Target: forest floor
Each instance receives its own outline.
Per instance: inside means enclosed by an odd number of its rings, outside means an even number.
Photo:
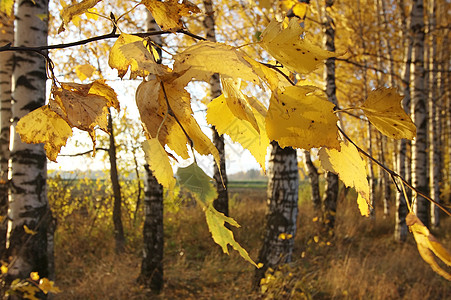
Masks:
[[[254,267],[241,258],[234,250],[230,249],[230,255],[223,254],[220,248],[211,238],[201,208],[193,206],[184,206],[179,209],[167,209],[165,213],[165,245],[164,268],[165,285],[161,295],[154,295],[135,282],[140,270],[141,254],[141,228],[128,227],[128,243],[126,252],[119,255],[115,254],[111,227],[107,224],[92,226],[91,222],[75,216],[59,227],[56,236],[56,285],[62,290],[54,299],[262,299],[261,294],[251,293],[251,282],[254,272]],[[384,218],[382,214],[382,208],[377,207],[376,220],[360,217],[354,195],[351,191],[346,198],[340,200],[337,211],[335,236],[331,239],[318,234],[319,223],[314,221],[314,213],[310,203],[301,201],[293,263],[279,272],[268,287],[268,295],[275,299],[446,299],[451,295],[451,283],[440,277],[421,259],[411,233],[405,243],[398,243],[393,241],[394,215]],[[264,220],[266,192],[264,188],[231,188],[230,214],[242,226],[234,231],[236,239],[256,261],[261,241]],[[447,249],[451,249],[451,219],[442,217],[441,228],[432,232]],[[305,191],[301,191],[299,199],[311,199]]]

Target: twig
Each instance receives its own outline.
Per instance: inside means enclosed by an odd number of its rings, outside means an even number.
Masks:
[[[389,174],[390,174],[392,178],[398,178],[407,186],[412,190],[416,192],[419,195],[438,206],[441,209],[447,214],[451,217],[451,212],[450,212],[443,206],[439,203],[427,196],[410,184],[401,176],[392,170],[388,168],[376,159],[374,158],[354,143],[345,133],[341,128],[337,126],[338,129],[344,137],[356,147],[358,151],[378,165],[385,171]]]
[[[94,151],[95,150],[88,150],[88,151],[80,153],[72,154],[60,154],[57,156],[62,157],[60,156],[69,157],[73,157],[82,156],[90,153]],[[107,151],[110,149],[98,147],[94,149],[96,150],[95,151],[101,150],[103,151]]]

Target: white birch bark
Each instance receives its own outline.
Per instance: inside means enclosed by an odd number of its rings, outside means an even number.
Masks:
[[[412,141],[412,185],[424,194],[428,194],[428,175],[427,171],[428,167],[427,146],[427,132],[428,116],[425,91],[424,46],[425,35],[424,30],[423,0],[414,0],[411,14],[411,24],[410,28],[412,33],[413,42],[412,85],[412,102],[411,113],[417,129],[417,135],[414,141]],[[424,224],[425,226],[429,226],[430,222],[430,202],[417,194],[415,205],[415,210],[418,217]]]
[[[23,144],[16,132],[13,136],[13,146],[11,152],[12,167],[11,182],[10,206],[9,216],[11,220],[9,224],[9,243],[8,254],[12,259],[8,273],[9,279],[28,277],[32,271],[38,272],[41,277],[52,277],[49,269],[52,259],[48,254],[53,246],[49,243],[54,239],[48,238],[51,215],[48,203],[46,185],[47,173],[46,156],[42,144]],[[15,52],[15,67],[13,73],[13,97],[12,115],[15,122],[32,110],[44,105],[46,96],[46,76],[45,61],[42,56],[32,52]],[[48,0],[23,0],[16,3],[15,46],[41,46],[47,44],[47,21],[40,20],[39,15],[48,15]],[[24,226],[38,233],[32,235],[25,233]]]
[[[7,52],[0,52],[0,66],[2,66],[0,70],[0,218],[0,258],[4,258],[6,247],[7,225],[8,197],[8,164],[10,153],[9,144],[10,146],[11,107],[12,97],[11,99],[12,88],[11,84],[13,64],[13,52],[5,51]],[[0,32],[0,45],[4,45],[14,42],[14,33],[13,18],[1,13],[0,14],[0,21],[2,25]]]

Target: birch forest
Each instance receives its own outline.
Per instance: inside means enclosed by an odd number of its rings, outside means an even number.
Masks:
[[[14,299],[447,299],[451,293],[451,191],[450,2],[446,0],[201,0],[59,0],[0,0],[0,298]]]

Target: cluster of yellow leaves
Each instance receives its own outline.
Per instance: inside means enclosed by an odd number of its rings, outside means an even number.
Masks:
[[[44,147],[46,151],[48,159],[55,161],[60,150],[66,143],[67,139],[72,135],[72,127],[76,127],[89,133],[93,141],[95,149],[95,128],[99,128],[108,133],[107,126],[108,108],[113,107],[119,110],[119,104],[116,94],[112,88],[105,84],[104,80],[97,80],[89,84],[61,83],[61,87],[53,86],[52,91],[53,99],[50,100],[49,104],[33,111],[20,119],[16,127],[16,130],[24,142],[31,143],[44,143]]]
[[[51,293],[55,294],[60,292],[60,289],[53,284],[55,283],[47,278],[40,278],[38,272],[31,272],[29,278],[25,279],[15,279],[11,284],[9,289],[5,293],[7,296],[20,295],[21,298],[25,299],[36,300],[40,299],[37,294],[41,292],[45,294]],[[2,264],[1,270],[2,274],[8,273],[8,267]]]

